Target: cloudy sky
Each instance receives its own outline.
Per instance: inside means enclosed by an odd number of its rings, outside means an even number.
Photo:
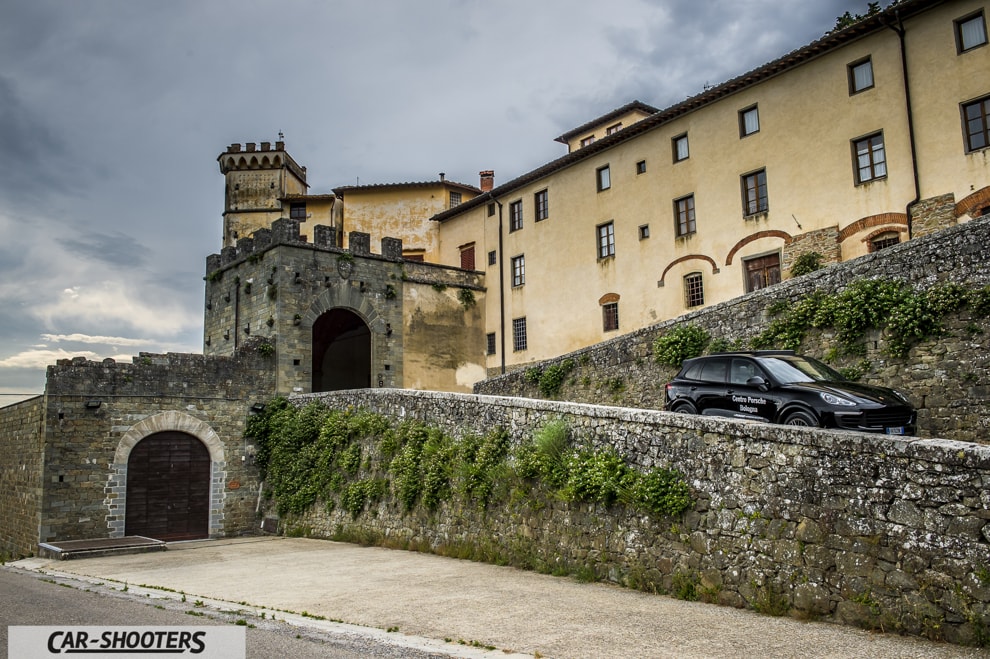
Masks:
[[[477,186],[479,170],[494,169],[498,185],[565,153],[553,137],[635,99],[663,108],[800,47],[827,32],[844,11],[865,12],[865,0],[503,0],[0,0],[0,395],[0,406],[43,390],[45,366],[67,357],[128,360],[139,352],[201,352],[204,257],[220,250],[224,183],[215,158],[231,143],[277,141],[280,130],[295,161],[307,167],[311,194],[343,185],[432,180],[442,171],[452,180]]]

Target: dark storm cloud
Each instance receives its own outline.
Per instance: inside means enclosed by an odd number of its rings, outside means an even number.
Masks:
[[[19,95],[14,82],[8,77],[0,75],[0,148],[5,164],[0,170],[0,196],[19,205],[28,202],[33,202],[51,193],[51,175],[58,167],[58,159],[65,154],[64,145],[43,119],[30,108]]]
[[[87,232],[73,238],[63,238],[58,240],[70,255],[83,257],[103,262],[114,267],[125,268],[137,268],[146,262],[149,250],[132,237],[120,233],[108,234]]]

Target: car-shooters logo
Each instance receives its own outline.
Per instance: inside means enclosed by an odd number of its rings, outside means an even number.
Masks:
[[[74,626],[70,627],[48,626],[11,626],[8,631],[8,656],[26,659],[83,654],[89,657],[113,657],[117,659],[126,659],[130,657],[146,657],[150,654],[163,657],[178,656],[190,656],[205,659],[244,659],[246,652],[246,638],[244,626],[176,627],[126,627]]]

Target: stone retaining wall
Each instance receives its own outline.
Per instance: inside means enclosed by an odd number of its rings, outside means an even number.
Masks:
[[[0,457],[0,508],[0,558],[16,558],[26,553],[25,548],[31,547],[36,543],[40,521],[40,510],[43,493],[42,477],[44,453],[40,438],[43,421],[44,399],[40,396],[3,408],[0,412],[0,437],[3,441]]]
[[[990,218],[982,218],[805,275],[551,360],[477,383],[474,393],[542,397],[537,387],[526,379],[526,370],[570,361],[573,367],[557,399],[659,409],[663,407],[664,385],[678,370],[654,362],[651,345],[657,337],[679,325],[692,324],[707,330],[713,339],[745,343],[766,328],[770,320],[767,309],[781,301],[793,303],[814,292],[837,293],[856,280],[882,278],[902,281],[919,290],[949,281],[975,289],[990,285]],[[885,352],[885,335],[876,332],[867,338],[865,355],[843,358],[833,364],[838,367],[869,364],[861,382],[896,387],[906,392],[919,410],[919,435],[990,443],[990,319],[974,316],[967,308],[947,319],[946,334],[912,347],[906,358],[893,358]],[[830,332],[809,331],[800,352],[824,359],[836,344]]]
[[[990,619],[990,447],[951,440],[901,438],[786,427],[644,410],[536,400],[394,390],[370,390],[294,396],[297,406],[316,398],[337,409],[352,407],[370,410],[397,421],[417,419],[456,436],[505,428],[517,444],[552,419],[565,419],[577,442],[615,447],[633,466],[678,468],[685,476],[697,499],[694,508],[676,520],[629,513],[624,509],[534,499],[513,501],[503,508],[480,511],[471,506],[444,505],[434,514],[401,512],[400,505],[389,501],[353,520],[345,511],[316,504],[307,515],[286,522],[325,537],[346,531],[439,550],[460,545],[497,544],[504,552],[528,550],[548,565],[583,566],[601,578],[659,592],[694,595],[709,602],[927,636],[962,643],[987,642]]]

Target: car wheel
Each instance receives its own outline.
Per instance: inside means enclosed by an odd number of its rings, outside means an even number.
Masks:
[[[696,410],[692,404],[684,402],[675,405],[672,409],[673,412],[685,414],[697,414]]]
[[[812,427],[818,427],[819,424],[813,415],[802,410],[797,410],[790,413],[784,418],[783,423],[786,425]]]

